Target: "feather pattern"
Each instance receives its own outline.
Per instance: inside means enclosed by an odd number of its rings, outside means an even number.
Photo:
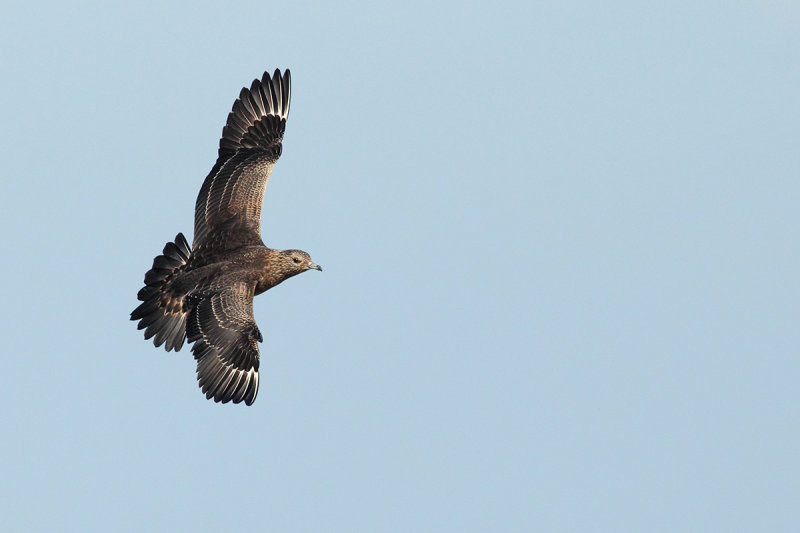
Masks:
[[[146,339],[154,338],[154,343],[157,347],[164,344],[167,351],[173,350],[180,351],[186,337],[185,324],[187,311],[183,295],[176,293],[173,289],[174,280],[185,268],[191,254],[188,242],[180,232],[173,242],[168,242],[163,249],[163,254],[156,257],[153,262],[153,267],[145,275],[145,286],[138,292],[138,299],[143,302],[131,313],[131,320],[139,320],[138,329],[145,329],[144,335]]]
[[[221,137],[217,161],[202,185],[196,201],[193,251],[199,255],[231,249],[225,242],[215,237],[214,233],[224,227],[230,230],[229,219],[236,218],[241,224],[236,230],[248,232],[249,244],[262,244],[260,233],[260,216],[264,192],[273,167],[281,154],[283,137],[291,99],[291,77],[288,68],[283,74],[277,69],[272,76],[265,72],[261,79],[254,80],[249,88],[243,88],[229,115]]]
[[[239,281],[209,293],[191,295],[192,309],[189,313],[186,327],[189,343],[194,342],[192,350],[197,362],[197,375],[199,384],[206,397],[222,403],[230,402],[252,404],[255,400],[258,390],[259,348],[258,343],[262,338],[254,319],[252,302],[254,297],[255,283]]]

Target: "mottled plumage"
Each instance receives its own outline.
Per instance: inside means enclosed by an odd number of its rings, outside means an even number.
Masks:
[[[281,144],[290,107],[291,79],[288,69],[283,75],[277,69],[271,77],[265,72],[261,80],[255,79],[249,88],[243,88],[233,107],[223,131],[216,163],[202,185],[196,201],[194,239],[191,249],[183,235],[179,233],[154,260],[152,269],[145,274],[144,287],[137,293],[141,303],[131,314],[148,340],[152,337],[155,345],[178,351],[187,339],[197,362],[197,376],[202,392],[216,401],[253,404],[258,391],[259,354],[258,343],[264,340],[253,316],[253,297],[293,276],[310,269],[322,270],[301,250],[278,250],[266,248],[261,238],[260,217],[264,191],[272,169],[281,154]]]

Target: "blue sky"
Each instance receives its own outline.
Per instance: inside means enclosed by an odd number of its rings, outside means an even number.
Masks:
[[[798,531],[800,431],[798,184],[800,11],[792,2],[566,2],[243,3],[235,5],[19,3],[4,9],[0,45],[0,135],[4,157],[0,282],[3,298],[3,452],[0,461],[0,513],[8,531],[418,531]],[[195,196],[212,163],[225,118],[242,85],[276,67],[293,69],[293,100],[283,151],[263,201],[263,238],[270,247],[306,249],[325,270],[301,275],[255,299],[255,317],[264,335],[260,394],[252,408],[208,403],[197,390],[191,353],[156,350],[128,320],[144,273],[161,247],[179,231],[191,236]]]

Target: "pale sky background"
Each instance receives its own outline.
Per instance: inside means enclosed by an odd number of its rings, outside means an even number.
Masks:
[[[800,531],[800,244],[800,156],[800,10],[794,2],[306,2],[258,2],[234,4],[76,3],[5,5],[0,23],[0,136],[3,158],[0,282],[3,348],[0,513],[4,531],[619,532]],[[267,189],[263,215],[264,241],[272,247],[305,249],[325,268],[293,279],[255,299],[255,316],[263,334],[261,388],[255,406],[216,405],[200,395],[191,353],[156,350],[127,319],[151,260],[179,230],[191,238],[195,196],[212,165],[223,123],[241,87],[276,67],[292,69],[293,96],[283,153]]]

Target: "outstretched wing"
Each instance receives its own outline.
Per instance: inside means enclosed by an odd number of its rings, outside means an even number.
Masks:
[[[243,88],[229,115],[220,140],[219,153],[217,161],[201,187],[196,203],[193,251],[200,253],[202,249],[218,251],[228,250],[246,244],[261,244],[260,231],[261,209],[264,191],[273,166],[280,156],[282,148],[281,144],[290,107],[291,85],[290,73],[288,69],[283,74],[277,69],[271,77],[265,72],[261,80],[255,79],[249,88]]]
[[[216,292],[191,297],[193,305],[187,319],[186,328],[188,341],[194,343],[192,351],[197,362],[197,373],[199,385],[208,399],[224,403],[231,401],[238,403],[243,401],[249,406],[254,402],[258,391],[259,350],[258,345],[263,339],[253,317],[253,300],[255,284],[242,281],[234,283]]]

